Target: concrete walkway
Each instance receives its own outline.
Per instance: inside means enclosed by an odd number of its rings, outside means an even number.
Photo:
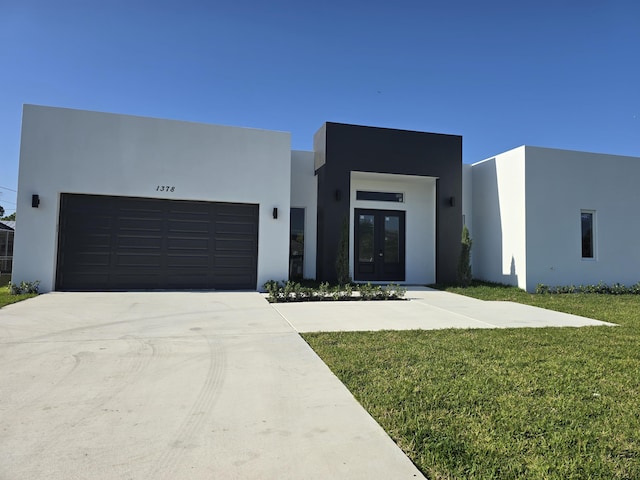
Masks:
[[[484,329],[489,328],[613,326],[614,324],[511,302],[498,302],[477,300],[472,298],[422,287],[410,287],[405,297],[410,301],[364,302],[335,302],[285,303],[273,304],[274,308],[299,332],[336,331],[361,331],[464,328]]]
[[[51,293],[0,309],[0,479],[155,479],[407,479],[424,478],[408,459],[284,319],[257,293],[171,293]]]
[[[300,337],[296,331],[462,328],[605,325],[593,320],[505,302],[485,302],[427,289],[411,289],[406,302],[348,302],[269,305],[260,293],[184,292],[133,293],[52,293],[0,309],[0,479],[276,479],[415,479],[423,476]]]

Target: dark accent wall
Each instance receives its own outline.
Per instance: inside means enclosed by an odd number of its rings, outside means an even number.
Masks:
[[[413,175],[437,177],[436,202],[436,282],[452,282],[456,280],[462,222],[462,137],[460,136],[361,126],[327,122],[314,135],[314,145],[318,183],[317,277],[324,281],[336,281],[335,262],[343,218],[349,217],[350,185],[350,172],[355,171]],[[452,207],[450,199],[455,198]]]

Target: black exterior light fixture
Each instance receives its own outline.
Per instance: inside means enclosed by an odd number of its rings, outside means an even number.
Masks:
[[[275,207],[273,209],[272,216],[273,214],[273,219],[277,219],[278,217],[278,209],[279,208]]]
[[[456,203],[456,200],[454,196],[451,196],[449,199],[449,206],[454,207]]]
[[[32,195],[32,200],[31,204],[32,208],[38,208],[40,203],[40,200],[39,195],[35,194]]]

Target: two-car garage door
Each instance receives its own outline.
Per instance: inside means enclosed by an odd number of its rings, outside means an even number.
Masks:
[[[70,194],[61,194],[56,290],[191,289],[256,289],[257,277],[258,206],[251,204],[217,203],[175,200]]]

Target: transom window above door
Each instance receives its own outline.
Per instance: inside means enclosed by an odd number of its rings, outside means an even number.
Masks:
[[[391,202],[404,203],[404,193],[388,192],[369,191],[357,190],[356,193],[356,200],[382,201],[387,202]]]

